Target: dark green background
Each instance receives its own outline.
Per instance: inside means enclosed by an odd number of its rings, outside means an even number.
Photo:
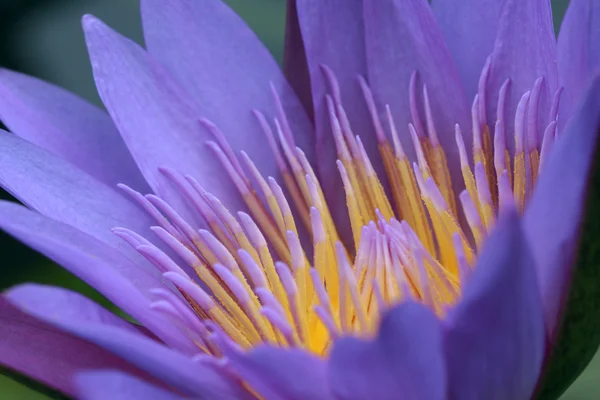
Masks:
[[[138,42],[142,41],[141,24],[139,18],[139,0],[0,0],[0,65],[28,73],[58,84],[98,104],[101,103],[96,93],[80,26],[80,17],[86,13],[94,14],[120,32]],[[100,295],[59,267],[0,232],[0,289],[25,281],[31,281],[55,284],[84,292],[100,302],[105,302]],[[236,9],[262,39],[277,59],[281,61],[285,13],[285,0],[227,0],[229,4]],[[595,361],[563,397],[567,400],[600,398],[600,356]],[[43,399],[44,397],[8,379],[0,377],[0,400]],[[556,24],[558,28],[569,0],[552,0]],[[7,193],[0,193],[1,197],[8,198]]]

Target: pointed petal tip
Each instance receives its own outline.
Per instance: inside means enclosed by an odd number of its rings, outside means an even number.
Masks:
[[[86,32],[98,26],[102,26],[105,25],[100,19],[91,14],[84,14],[81,18],[81,23],[83,28]]]

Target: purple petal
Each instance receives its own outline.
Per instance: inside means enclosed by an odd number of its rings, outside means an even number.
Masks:
[[[311,125],[302,105],[289,85],[276,61],[248,26],[224,2],[211,0],[144,0],[141,4],[145,39],[149,53],[165,66],[196,102],[202,115],[216,124],[235,151],[245,150],[264,174],[276,176],[278,169],[269,146],[265,146],[265,136],[251,110],[260,110],[270,119],[277,116],[276,105],[270,87],[271,83],[279,95],[297,144],[305,151],[309,160],[314,158],[314,139]]]
[[[107,399],[120,400],[141,399],[164,400],[176,400],[181,399],[181,397],[149,383],[127,374],[112,370],[101,370],[97,371],[88,371],[77,374],[75,382],[77,389],[77,398],[84,400],[103,400]]]
[[[436,316],[420,304],[412,303],[404,303],[391,311],[384,317],[378,336],[374,341],[366,341],[353,338],[342,338],[335,343],[331,355],[329,373],[334,397],[341,400],[394,400],[401,396],[408,399],[446,400],[447,381],[443,355],[441,326]]]
[[[134,374],[143,374],[140,370],[130,365],[118,357],[92,344],[65,332],[59,330],[19,310],[4,298],[0,297],[0,358],[0,364],[10,369],[26,375],[67,395],[76,395],[72,380],[75,374],[82,369],[95,368],[112,368],[122,370]]]
[[[318,131],[317,148],[328,150],[327,156],[335,157],[335,148],[324,96],[331,93],[320,66],[325,65],[331,69],[340,85],[343,106],[347,113],[355,133],[360,135],[365,142],[376,144],[373,129],[357,77],[366,75],[367,65],[364,43],[363,0],[324,0],[322,1],[300,1],[296,4],[299,23],[302,34],[310,76]],[[319,159],[332,165],[330,169],[335,170],[335,158],[325,158],[318,154]]]
[[[600,36],[600,2],[588,0],[572,0],[562,22],[558,39],[558,67],[559,83],[564,89],[563,100],[561,104],[561,122],[567,122],[576,102],[586,87],[594,70],[600,66],[600,44],[598,40]]]
[[[233,209],[241,209],[242,203],[225,172],[205,144],[211,137],[199,123],[200,115],[195,106],[162,68],[152,60],[141,47],[120,35],[92,16],[84,16],[83,24],[98,92],[144,176],[153,190],[167,201],[190,223],[200,225],[196,213],[188,211],[187,204],[163,174],[159,171],[159,167],[169,167],[183,174],[191,174],[200,180],[204,187]]]
[[[124,183],[138,190],[148,191],[148,186],[130,155],[113,123],[105,113],[73,94],[51,84],[26,75],[0,68],[0,119],[15,134],[58,155],[102,182],[112,186],[120,183]]]
[[[490,74],[487,87],[488,91],[487,98],[488,121],[495,121],[498,96],[501,87],[507,79],[511,80],[505,113],[506,121],[505,126],[506,132],[514,133],[514,121],[517,104],[524,93],[532,89],[536,80],[544,76],[544,84],[540,97],[538,131],[543,132],[548,122],[552,99],[558,87],[556,62],[557,54],[550,1],[546,0],[505,0],[503,6],[498,27],[498,33],[494,47]],[[514,141],[510,136],[506,142],[508,150],[514,152]],[[538,132],[538,139],[541,143],[541,133]]]
[[[104,242],[142,264],[148,263],[119,238],[111,233],[110,229],[116,227],[125,227],[145,235],[149,235],[149,228],[152,224],[152,220],[136,207],[133,203],[117,192],[76,167],[53,154],[11,134],[0,130],[0,185],[30,208],[53,219],[70,225]]]
[[[203,398],[229,400],[249,400],[250,396],[234,379],[214,366],[192,361],[192,359],[170,349],[163,345],[145,338],[117,328],[96,324],[70,320],[56,320],[51,321],[65,330],[96,344],[114,353],[168,385],[185,393]]]
[[[337,155],[326,103],[326,94],[332,94],[320,66],[324,65],[331,69],[340,85],[341,93],[341,101],[350,121],[354,133],[360,135],[370,156],[378,171],[382,171],[376,140],[373,128],[358,81],[358,76],[366,76],[367,66],[364,44],[363,0],[323,0],[321,1],[300,1],[296,3],[298,17],[308,64],[315,118],[317,157],[316,161],[325,196],[336,221],[340,224],[345,221],[344,228],[340,229],[341,233],[349,230],[344,191],[339,173],[335,163]]]
[[[534,262],[517,214],[513,208],[500,217],[499,222],[487,240],[479,257],[473,274],[460,302],[448,317],[445,344],[450,387],[450,398],[469,400],[490,399],[529,399],[533,394],[541,369],[545,346],[544,323],[538,289],[536,283]]]
[[[558,138],[546,162],[524,216],[526,233],[531,245],[538,269],[538,279],[544,310],[547,330],[550,335],[554,335],[561,309],[566,299],[571,276],[576,247],[578,243],[581,220],[589,183],[591,169],[598,144],[598,135],[600,131],[600,76],[596,75],[584,93],[582,100],[564,131]]]
[[[89,299],[78,293],[62,288],[36,284],[23,284],[11,288],[5,292],[3,296],[22,311],[38,318],[42,317],[47,314],[50,314],[57,318],[68,319],[78,319],[117,327],[133,333],[145,335],[140,328],[118,317]]]
[[[405,127],[411,122],[408,91],[411,75],[415,70],[419,72],[421,82],[427,85],[436,129],[450,166],[458,166],[458,153],[454,133],[454,127],[457,122],[462,126],[465,133],[469,133],[469,108],[459,74],[427,1],[421,0],[395,0],[391,1],[366,1],[364,6],[369,80],[381,112],[386,104],[390,106],[397,127],[405,133],[401,138],[405,150],[411,161],[416,159],[413,145]],[[454,184],[459,185],[461,181],[459,168],[451,168]],[[458,186],[454,190],[462,188]]]
[[[458,2],[451,0],[433,0],[432,8],[449,49],[458,68],[465,90],[468,99],[472,99],[477,94],[479,77],[487,58],[492,52],[496,37],[501,8],[503,2],[499,0],[465,0]]]
[[[102,242],[72,227],[53,220],[13,203],[0,201],[0,227],[4,230],[61,265],[104,295],[110,301],[144,325],[162,340],[170,345],[183,351],[192,351],[195,347],[186,336],[181,333],[178,328],[168,322],[160,315],[150,309],[150,291],[154,288],[164,287],[160,280],[142,267],[132,262],[120,253]]]
[[[285,76],[305,108],[309,117],[314,120],[314,115],[310,77],[307,61],[307,57],[300,27],[296,4],[298,0],[288,0],[286,11],[286,27],[284,47],[283,68]]]
[[[324,361],[304,351],[296,349],[283,349],[266,346],[262,346],[246,353],[235,351],[230,351],[226,355],[236,373],[264,398],[271,400],[328,400],[332,399],[329,390],[326,371],[326,365]]]
[[[74,293],[62,294],[60,289],[48,289],[41,291],[37,288],[26,287],[25,291],[18,288],[7,293],[7,300],[24,311],[52,325],[106,349],[169,385],[191,394],[211,396],[220,395],[222,399],[238,399],[232,395],[241,390],[222,374],[210,366],[195,363],[189,358],[135,331],[116,324],[108,324],[105,312],[100,319],[97,313],[88,313],[91,302]],[[69,305],[72,301],[83,305],[71,311]],[[197,352],[202,351],[197,347]]]

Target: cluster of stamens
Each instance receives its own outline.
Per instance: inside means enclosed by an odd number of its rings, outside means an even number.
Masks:
[[[511,157],[505,146],[505,114],[508,80],[500,89],[493,140],[486,120],[485,89],[490,66],[488,61],[481,76],[479,93],[473,102],[473,170],[459,125],[455,130],[464,190],[456,197],[446,155],[439,142],[426,85],[419,93],[417,73],[413,74],[409,88],[412,122],[407,128],[417,155],[414,163],[406,157],[390,108],[386,108],[387,135],[369,88],[364,80],[360,82],[377,138],[387,184],[378,177],[359,136],[354,135],[342,104],[339,88],[331,70],[323,69],[332,94],[326,100],[338,157],[337,164],[344,188],[354,247],[342,241],[315,172],[302,151],[295,146],[292,132],[278,97],[273,89],[278,111],[273,128],[262,112],[254,112],[270,145],[281,174],[282,188],[273,177],[264,178],[247,154],[235,155],[216,126],[207,121],[201,121],[215,139],[207,144],[227,172],[250,212],[233,215],[216,197],[206,191],[195,178],[164,167],[162,171],[205,222],[208,229],[195,230],[167,203],[155,195],[144,196],[125,186],[120,186],[158,222],[152,230],[171,252],[164,251],[129,229],[117,228],[113,230],[159,269],[174,291],[156,288],[154,308],[178,322],[205,353],[218,356],[223,353],[212,332],[215,326],[243,349],[263,343],[304,348],[323,356],[334,338],[344,335],[372,336],[385,309],[406,299],[422,302],[442,317],[460,297],[461,289],[475,264],[476,256],[503,203],[514,202],[522,210],[556,134],[556,120],[560,91],[556,94],[540,147],[537,130],[538,107],[542,78],[520,100],[515,117],[515,156]],[[201,283],[187,274],[177,262],[184,262],[195,270]],[[425,119],[421,117],[417,94],[421,93]],[[303,246],[302,237],[311,237],[312,247]]]

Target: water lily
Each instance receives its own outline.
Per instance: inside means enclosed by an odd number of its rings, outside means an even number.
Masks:
[[[288,79],[254,34],[225,4],[215,0],[141,0],[146,51],[89,15],[82,20],[97,88],[108,115],[62,89],[12,71],[0,71],[0,118],[12,132],[0,134],[0,184],[23,203],[0,202],[0,227],[90,284],[131,318],[123,319],[75,292],[28,283],[6,291],[0,301],[0,363],[65,394],[86,399],[122,398],[293,399],[532,399],[556,339],[569,286],[600,123],[600,79],[592,74],[600,59],[597,2],[573,0],[557,43],[548,0],[463,1],[387,0],[339,0],[290,2],[285,65]]]

